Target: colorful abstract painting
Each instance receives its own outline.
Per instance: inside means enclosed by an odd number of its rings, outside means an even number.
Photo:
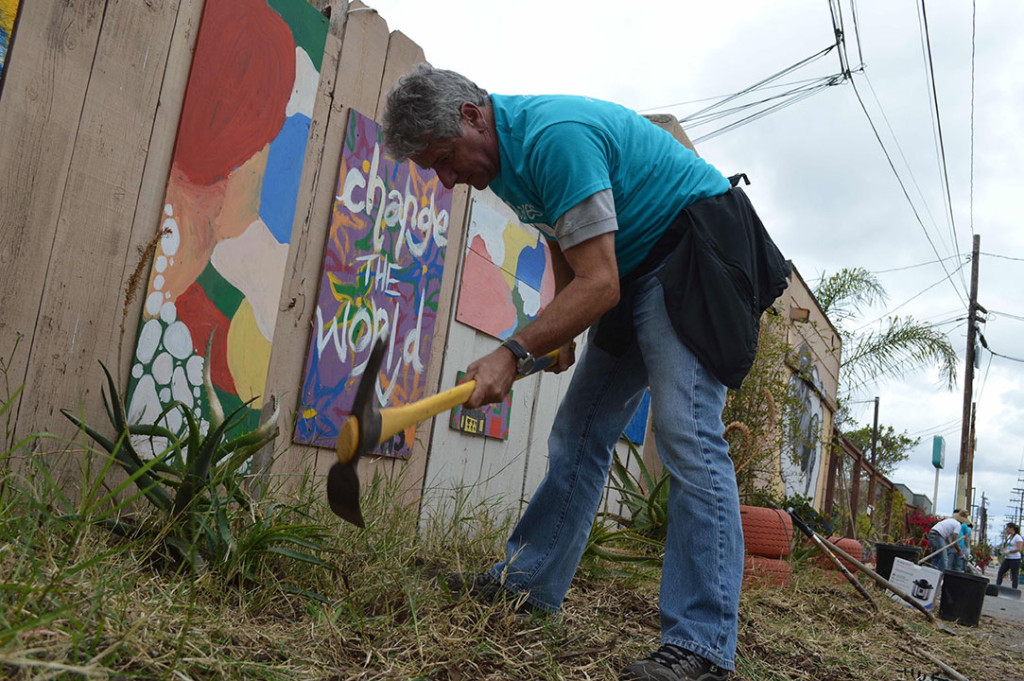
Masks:
[[[544,238],[531,226],[525,226],[474,199],[472,203],[470,224],[456,316],[456,320],[501,340],[509,338],[535,318],[552,299],[555,291],[551,256]]]
[[[215,0],[205,4],[183,105],[163,209],[161,232],[146,293],[129,386],[129,419],[152,424],[170,401],[179,400],[205,422],[206,400],[200,389],[204,362],[209,360],[213,385],[227,414],[246,403],[242,428],[258,423],[303,165],[328,26],[327,19],[307,3],[288,0]],[[171,410],[164,423],[176,432],[181,426],[180,410]],[[212,335],[212,357],[204,356]]]
[[[645,441],[650,405],[650,388],[647,388],[634,414],[626,428],[622,434],[621,438],[636,445],[642,445]]]
[[[458,406],[451,410],[450,414],[449,427],[454,430],[496,439],[503,440],[508,439],[512,394],[511,390],[501,403],[489,404],[477,409],[470,409]],[[465,372],[457,372],[457,382],[462,380]]]
[[[395,162],[384,149],[378,124],[353,110],[349,119],[318,296],[302,387],[301,402],[294,439],[301,443],[333,448],[342,422],[351,411],[355,391],[362,377],[372,347],[377,338],[387,338],[383,364],[376,379],[375,397],[381,407],[407,404],[425,397],[425,375],[437,315],[453,194],[440,183],[436,174],[408,162]],[[384,454],[403,457],[410,454],[416,427],[411,425],[377,451]]]
[[[0,0],[0,75],[2,75],[5,67],[7,55],[13,33],[15,21],[18,12],[20,0]]]

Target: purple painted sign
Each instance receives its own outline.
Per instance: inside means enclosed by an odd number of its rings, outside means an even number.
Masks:
[[[397,163],[385,152],[377,123],[353,110],[350,115],[305,369],[295,442],[333,448],[342,422],[351,411],[353,399],[374,342],[380,337],[389,337],[374,396],[382,407],[407,404],[425,397],[424,379],[438,307],[453,192],[444,188],[433,171],[424,170],[409,161]],[[411,426],[377,450],[383,454],[405,457],[410,453],[416,426]]]

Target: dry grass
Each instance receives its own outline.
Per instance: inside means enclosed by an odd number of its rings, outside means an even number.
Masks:
[[[154,567],[139,544],[113,544],[101,529],[59,520],[7,488],[0,511],[0,676],[12,679],[252,679],[397,680],[615,679],[622,666],[647,653],[659,641],[655,575],[610,577],[590,565],[580,572],[558,617],[526,619],[501,606],[487,606],[465,599],[452,601],[436,583],[436,573],[442,569],[481,567],[498,555],[507,527],[488,512],[462,508],[456,516],[474,521],[427,523],[418,532],[413,514],[396,508],[391,490],[380,483],[365,492],[368,529],[361,531],[335,520],[337,562],[334,571],[269,563],[265,581],[256,589],[221,583],[210,573],[198,579]],[[848,585],[834,582],[834,573],[797,566],[792,585],[782,588],[747,586],[742,601],[737,681],[812,679],[823,681],[913,679],[939,669],[913,651],[923,647],[974,681],[1020,679],[1019,658],[999,648],[995,625],[984,620],[980,628],[951,627],[957,635],[943,633],[914,612],[877,594],[882,610],[875,614]],[[298,492],[328,520],[319,487]],[[285,582],[319,593],[321,599],[286,593]]]
[[[908,680],[935,674],[935,678],[946,678],[937,666],[915,651],[924,650],[973,681],[1004,681],[1021,677],[1018,667],[1021,654],[1009,652],[1001,643],[999,624],[984,616],[978,627],[965,627],[949,623],[938,626],[929,624],[919,612],[885,597],[880,589],[869,586],[881,611],[875,612],[836,572],[807,567],[795,570],[792,584],[785,588],[747,588],[741,608],[739,679],[813,679],[817,681]]]

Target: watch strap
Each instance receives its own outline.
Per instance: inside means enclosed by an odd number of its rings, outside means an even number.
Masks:
[[[532,372],[535,361],[534,356],[519,343],[510,337],[502,343],[502,347],[504,347],[510,351],[517,360],[517,372],[524,375]]]
[[[530,353],[519,343],[513,339],[510,338],[502,342],[502,347],[504,347],[510,351],[514,355],[517,360],[523,360],[530,357]]]

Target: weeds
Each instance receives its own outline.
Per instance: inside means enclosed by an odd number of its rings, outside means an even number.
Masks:
[[[78,498],[72,500],[48,473],[56,454],[27,453],[25,441],[0,448],[0,463],[6,473],[13,455],[33,463],[0,490],[0,678],[22,681],[50,679],[324,681],[441,680],[616,679],[620,669],[659,643],[656,572],[646,571],[579,571],[558,616],[525,620],[503,607],[450,596],[436,585],[436,573],[448,569],[481,569],[500,556],[509,518],[490,506],[471,504],[472,493],[457,493],[443,512],[424,519],[400,502],[399,483],[377,475],[364,486],[362,502],[368,526],[361,530],[335,520],[322,499],[322,478],[306,474],[288,489],[270,488],[261,507],[238,506],[250,515],[231,524],[237,552],[262,556],[247,567],[250,579],[225,581],[223,569],[201,572],[164,570],[147,535],[115,534],[91,521],[88,508],[112,509],[118,502],[110,467],[121,467],[114,454],[70,449],[65,455],[85,459]],[[741,603],[736,681],[803,679],[845,681],[910,679],[903,670],[929,668],[913,650],[924,647],[975,681],[1001,681],[1018,676],[1019,654],[999,640],[1000,626],[985,620],[977,630],[953,626],[959,635],[950,638],[901,606],[880,597],[881,613],[873,614],[833,573],[800,564],[789,588],[746,588]],[[274,526],[295,533],[294,524],[325,528],[309,542],[329,558],[330,567],[294,560],[274,550]],[[152,504],[147,518],[125,505],[110,518],[140,525],[164,513]]]
[[[476,523],[472,506],[462,506],[457,529],[441,516],[417,524],[416,513],[398,503],[398,485],[379,476],[363,487],[367,526],[363,531],[332,519],[322,499],[322,479],[305,476],[288,496],[275,491],[276,504],[306,509],[310,519],[333,527],[323,545],[334,557],[331,571],[285,560],[270,566],[244,588],[228,589],[210,573],[200,577],[152,569],[145,541],[126,539],[114,541],[106,530],[84,522],[69,522],[50,510],[53,491],[38,476],[11,486],[0,519],[0,571],[6,576],[0,594],[0,677],[15,679],[305,679],[377,681],[387,679],[473,680],[540,679],[616,679],[619,669],[658,644],[657,584],[652,577],[598,577],[584,569],[576,578],[558,617],[524,620],[505,608],[447,596],[434,582],[437,572],[456,566],[478,570],[499,556],[508,525]],[[833,572],[800,566],[789,588],[746,588],[742,601],[737,681],[808,678],[836,681],[901,680],[900,669],[928,666],[908,649],[924,646],[975,681],[1013,678],[1015,657],[984,638],[996,630],[956,628],[960,635],[953,638],[916,619],[915,613],[881,598],[882,614],[873,614]],[[324,596],[318,601],[289,591],[286,583]]]

